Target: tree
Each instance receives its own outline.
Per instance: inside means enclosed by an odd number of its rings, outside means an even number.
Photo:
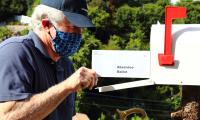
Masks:
[[[1,42],[5,39],[11,36],[12,34],[12,32],[6,27],[0,27],[0,42]]]
[[[0,21],[3,21],[8,19],[9,18],[13,17],[14,15],[25,14],[26,14],[27,9],[28,11],[28,6],[33,3],[31,2],[34,0],[0,0],[0,19],[1,17]]]
[[[29,16],[31,16],[34,9],[40,2],[40,0],[27,0],[28,6],[28,10],[26,11],[26,15]]]

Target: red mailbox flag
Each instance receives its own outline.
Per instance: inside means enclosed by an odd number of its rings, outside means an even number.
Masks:
[[[164,50],[164,54],[158,54],[159,64],[161,66],[173,66],[174,64],[174,56],[172,54],[172,34],[171,36],[172,28],[172,20],[175,19],[182,18],[186,18],[186,8],[182,7],[167,6],[165,9],[165,41]]]

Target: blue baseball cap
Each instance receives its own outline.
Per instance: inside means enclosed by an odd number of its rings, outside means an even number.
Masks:
[[[91,21],[88,16],[88,11],[87,7],[86,0],[41,0],[41,4],[57,9],[63,11],[64,14],[69,22],[78,27],[84,28],[87,27],[94,27],[94,25]]]

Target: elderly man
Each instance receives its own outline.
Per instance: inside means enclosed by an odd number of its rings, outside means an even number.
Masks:
[[[87,88],[92,89],[97,83],[97,76],[94,70],[83,67],[74,72],[72,68],[72,63],[68,58],[69,56],[74,54],[79,48],[81,40],[81,28],[88,27],[93,27],[93,25],[87,16],[86,0],[41,0],[41,4],[35,8],[30,26],[32,29],[28,35],[20,37],[14,37],[6,40],[0,44],[0,116],[0,120],[71,120],[75,113],[75,92],[78,90]]]

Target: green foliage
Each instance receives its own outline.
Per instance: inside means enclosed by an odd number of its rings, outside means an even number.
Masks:
[[[116,16],[116,24],[117,24],[119,28],[123,29],[123,28],[130,31],[131,30],[135,30],[134,28],[138,23],[136,22],[138,13],[139,13],[139,8],[133,8],[127,5],[125,5],[117,9]]]
[[[74,66],[77,69],[82,66],[85,66],[90,68],[91,67],[90,60],[91,62],[91,57],[92,49],[100,49],[102,45],[100,41],[94,37],[95,36],[91,34],[88,30],[84,30],[83,34],[82,38],[83,36],[83,39],[80,50],[79,49],[78,53],[71,57],[72,61],[75,63]]]
[[[27,29],[25,29],[19,32],[19,36],[27,35],[29,32],[29,30]]]
[[[131,39],[126,47],[126,49],[133,50],[141,50],[141,45],[142,43],[140,39],[134,39],[136,40],[132,39]]]
[[[92,7],[88,8],[91,10],[88,12],[88,15],[92,18],[92,22],[94,23],[96,27],[104,27],[105,28],[108,23],[109,18],[109,14],[104,10],[99,9],[99,7],[95,6],[97,7]]]
[[[107,45],[104,45],[103,49],[108,50],[120,50],[121,48],[122,45],[123,47],[123,42],[122,38],[116,35],[113,35],[112,37],[111,35],[109,41]]]
[[[75,103],[76,112],[80,112],[81,100],[83,99],[84,95],[83,91],[79,91],[78,93],[77,91],[76,100],[76,105]]]
[[[139,7],[143,5],[143,4],[152,3],[156,3],[157,0],[113,0],[113,5],[117,7],[127,4],[131,6],[132,7]]]
[[[13,15],[20,14],[25,14],[28,8],[28,1],[30,0],[0,0],[0,19],[1,17],[0,21],[2,21],[6,20],[11,17],[13,17]]]
[[[149,40],[150,38],[150,32],[151,26],[152,24],[156,24],[158,20],[161,23],[165,23],[163,22],[164,20],[164,7],[157,4],[146,4],[142,7],[144,8],[141,8],[139,16],[139,20],[141,27],[141,31],[145,32],[144,33],[144,39]]]
[[[89,4],[88,2],[89,7],[98,7],[98,8],[106,10],[108,6],[108,4],[103,0],[88,0]]]
[[[7,25],[20,25],[21,24],[20,21],[11,21],[7,22]]]
[[[154,120],[149,118],[148,117],[144,118],[142,118],[136,115],[133,115],[135,116],[130,119],[133,120]]]
[[[20,14],[31,16],[31,15],[33,11],[34,7],[40,3],[40,0],[0,0],[0,19],[1,17],[0,21],[4,21],[14,16],[15,15],[22,15]]]
[[[130,33],[130,36],[129,41],[126,46],[125,49],[132,50],[148,50],[144,44],[146,44],[142,41],[143,39],[144,33],[139,29],[137,29],[135,33]]]
[[[165,7],[165,6],[170,5],[170,1],[172,0],[157,0],[156,4],[160,6]]]
[[[182,91],[182,87],[180,86],[173,86],[175,87],[169,86],[164,86],[159,88],[158,86],[158,91],[165,92],[162,94],[166,95],[165,99],[164,100],[171,105],[172,109],[174,110],[180,107],[181,103],[182,92],[180,91]]]
[[[105,120],[105,116],[102,112],[100,118],[97,119],[99,120]]]
[[[28,9],[26,13],[28,16],[31,16],[34,9],[40,2],[40,0],[32,0],[34,1],[30,1],[30,3]]]
[[[200,14],[199,16],[200,8],[200,2],[198,1],[194,2],[188,1],[185,1],[178,3],[177,6],[183,6],[187,8],[187,17],[186,19],[182,19],[182,21],[185,21],[180,23],[193,24],[199,24],[200,22]]]
[[[7,27],[2,26],[1,28],[0,26],[0,42],[9,37],[13,34],[12,33]]]

